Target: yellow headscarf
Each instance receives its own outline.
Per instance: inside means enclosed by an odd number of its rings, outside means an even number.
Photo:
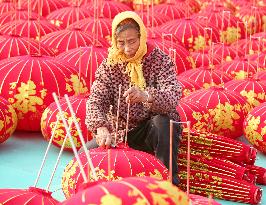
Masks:
[[[146,86],[146,82],[143,75],[142,65],[142,61],[143,57],[147,52],[147,33],[146,28],[142,20],[135,12],[130,11],[127,11],[117,14],[113,20],[112,25],[112,44],[110,48],[108,49],[108,53],[107,64],[112,65],[114,65],[118,63],[128,62],[126,67],[126,71],[130,78],[133,85],[137,86],[141,89],[143,90]],[[120,22],[121,22],[126,19],[131,19],[135,20],[138,24],[140,28],[140,45],[134,57],[130,58],[126,58],[124,54],[120,52],[118,48],[117,48],[115,35],[116,29]]]

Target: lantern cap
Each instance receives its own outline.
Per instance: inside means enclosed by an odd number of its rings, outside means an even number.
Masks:
[[[35,187],[30,187],[27,189],[31,192],[40,194],[44,196],[51,197],[52,193],[52,192],[39,188]]]

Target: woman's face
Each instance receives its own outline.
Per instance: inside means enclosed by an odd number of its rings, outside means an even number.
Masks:
[[[116,41],[118,49],[125,54],[127,58],[131,58],[134,57],[139,48],[140,44],[139,32],[135,29],[133,28],[129,28],[117,34]]]

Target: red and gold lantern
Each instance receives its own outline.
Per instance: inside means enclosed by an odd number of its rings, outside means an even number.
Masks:
[[[97,69],[100,65],[103,60],[107,57],[107,49],[106,47],[96,46],[92,46],[88,47],[81,47],[73,49],[71,49],[58,55],[57,58],[69,63],[69,64],[73,65],[77,68],[79,68],[81,73],[83,73],[83,74],[86,79],[87,84],[90,88],[95,79],[95,73]]]
[[[193,81],[203,88],[208,88],[215,85],[222,85],[227,82],[233,79],[228,75],[219,70],[216,70],[210,67],[204,66],[206,67],[201,67],[194,69],[189,70],[184,72],[179,75],[181,77],[186,78]]]
[[[47,141],[49,141],[54,131],[54,135],[52,143],[58,147],[61,147],[65,138],[67,135],[66,131],[64,127],[62,119],[60,118],[60,114],[57,107],[55,103],[51,103],[44,111],[41,120],[41,130],[44,137]],[[86,142],[92,139],[92,136],[85,124],[86,112],[86,102],[89,96],[83,95],[73,96],[69,98],[71,104],[76,115],[77,120],[83,136],[85,141]],[[76,148],[81,148],[81,142],[78,133],[77,129],[73,122],[73,117],[72,117],[66,101],[65,99],[60,99],[60,104],[64,113],[64,117],[65,117],[69,125],[71,135],[76,146]],[[68,138],[65,144],[65,150],[72,150],[72,146]]]
[[[209,123],[210,115],[207,109],[198,103],[192,101],[180,100],[178,105],[176,108],[180,116],[181,121],[183,122],[190,121],[191,123],[191,128],[195,130],[206,131],[210,131],[212,123],[210,121]]]
[[[93,34],[91,33],[84,32],[77,28],[73,28],[75,29],[68,29],[55,32],[51,33],[48,35],[44,36],[41,40],[42,43],[47,46],[51,47],[56,54],[58,54],[75,48],[89,46],[93,45],[97,46],[98,45],[104,47],[109,47],[108,43],[105,39],[98,37],[98,39],[95,39]]]
[[[96,185],[81,191],[74,196],[64,202],[60,203],[62,205],[73,205],[80,204],[78,205],[97,204],[127,205],[140,204],[153,204],[182,205],[189,205],[189,201],[187,195],[182,191],[168,181],[164,181],[156,179],[149,177],[130,177],[120,180],[116,181],[106,182]]]
[[[259,150],[264,153],[266,153],[266,102],[264,102],[259,105],[252,110],[251,111],[246,118],[243,125],[244,135],[248,140],[251,144],[252,144]]]
[[[220,135],[226,136],[232,138],[236,138],[241,136],[242,132],[241,127],[242,129],[244,119],[248,112],[250,108],[249,104],[246,101],[242,96],[232,91],[226,90],[222,87],[214,86],[206,90],[204,89],[196,91],[189,96],[185,98],[197,102],[206,107],[209,111],[213,124],[213,130],[210,132]]]
[[[182,97],[185,97],[189,95],[196,90],[199,90],[201,88],[198,84],[191,80],[184,78],[178,76],[178,82],[182,87],[183,88],[182,91]]]
[[[91,16],[91,14],[87,9],[83,7],[71,6],[72,7],[67,7],[56,10],[47,15],[46,18],[48,20],[53,24],[58,27],[63,28],[63,29],[68,27],[71,24],[77,21],[87,18]]]
[[[69,65],[52,57],[36,55],[32,56],[24,56],[14,57],[0,61],[0,80],[2,84],[0,92],[2,96],[6,98],[11,103],[17,114],[18,118],[18,124],[17,129],[21,130],[38,131],[40,130],[40,122],[42,114],[45,109],[50,103],[54,102],[52,95],[53,92],[60,96],[64,94],[72,95],[85,93],[89,90],[83,76],[76,71]]]
[[[260,81],[259,79],[255,79],[249,78],[250,79],[238,80],[233,80],[228,82],[224,85],[225,89],[233,91],[238,93],[243,96],[250,105],[250,107],[251,109],[266,101],[266,82]]]
[[[41,205],[39,204],[46,205],[55,205],[59,203],[58,201],[52,198],[52,192],[47,191],[39,188],[34,187],[30,187],[27,189],[0,189],[0,202],[1,204],[10,205],[18,204],[22,204]]]
[[[135,150],[128,147],[118,147],[107,150],[102,148],[91,149],[90,153],[95,170],[97,175],[100,180],[118,180],[126,177],[137,176],[139,177],[148,176],[154,177],[160,179],[168,179],[168,170],[156,157],[145,152]],[[77,192],[77,189],[84,181],[81,175],[77,160],[75,158],[69,162],[64,171],[62,179],[62,186],[64,194],[68,198]],[[84,169],[85,173],[88,173],[88,162],[84,152],[79,155]],[[91,181],[93,180],[91,172],[90,174]]]

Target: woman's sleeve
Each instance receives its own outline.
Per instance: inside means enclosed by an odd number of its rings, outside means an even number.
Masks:
[[[182,88],[178,82],[177,79],[177,75],[175,70],[175,65],[168,55],[162,62],[156,84],[154,87],[148,87],[145,89],[153,98],[153,102],[146,105],[150,111],[157,113],[164,114],[168,114],[170,110],[175,110],[177,105],[178,105],[178,102],[182,95]]]
[[[106,116],[109,110],[112,98],[111,80],[110,77],[110,68],[106,65],[106,61],[103,61],[101,65],[98,68],[95,75],[95,80],[92,85],[91,90],[90,96],[86,104],[86,116],[85,123],[90,131],[96,134],[97,128],[102,127],[107,127],[110,132],[112,132],[112,128],[111,123],[107,120],[107,116]]]

